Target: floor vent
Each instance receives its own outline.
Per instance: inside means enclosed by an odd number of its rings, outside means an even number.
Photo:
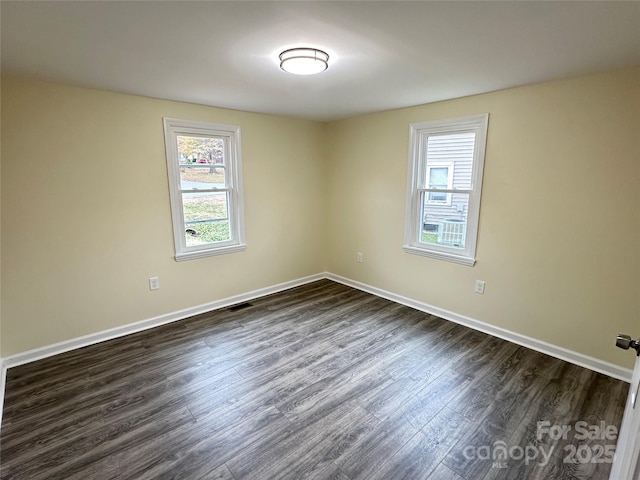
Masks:
[[[254,305],[248,302],[244,302],[244,303],[237,304],[232,306],[227,309],[230,311],[236,311],[241,310],[252,306]]]

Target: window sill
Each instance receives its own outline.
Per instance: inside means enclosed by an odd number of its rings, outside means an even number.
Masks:
[[[475,258],[443,252],[426,249],[408,245],[404,245],[403,249],[405,253],[413,254],[437,259],[468,266],[474,266],[476,261]]]
[[[175,256],[175,260],[179,262],[184,261],[212,256],[221,255],[239,252],[246,250],[246,244],[239,244],[237,245],[232,245],[188,252],[177,253]]]

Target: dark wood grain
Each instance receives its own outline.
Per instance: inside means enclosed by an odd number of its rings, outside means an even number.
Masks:
[[[423,480],[431,477],[434,471],[450,450],[469,427],[471,422],[461,415],[445,407],[417,434],[401,447],[372,477],[378,479],[411,480]]]
[[[267,479],[353,480],[358,479],[488,480],[607,479],[609,463],[566,465],[562,449],[584,443],[571,434],[565,439],[537,438],[537,421],[546,420],[553,424],[573,424],[580,420],[619,426],[628,388],[627,384],[326,279],[254,300],[246,308],[218,310],[8,370],[0,451],[0,479],[216,479],[220,480]],[[491,444],[499,439],[516,446],[532,445],[554,450],[545,466],[514,460],[500,468],[485,460],[465,458],[465,447]],[[585,443],[591,448],[599,443],[594,440]]]

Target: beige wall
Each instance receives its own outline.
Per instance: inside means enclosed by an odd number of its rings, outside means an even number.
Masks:
[[[631,367],[633,356],[613,347],[616,333],[640,334],[640,102],[639,91],[640,67],[611,73],[537,85],[349,119],[331,124],[328,129],[330,173],[328,188],[329,214],[328,271],[610,362]],[[476,267],[467,267],[402,252],[408,146],[408,125],[414,122],[484,113],[490,113]],[[476,278],[487,282],[485,295],[472,292]],[[357,250],[365,253],[364,264],[355,263]]]
[[[324,207],[324,124],[57,85],[9,76],[2,81],[2,277],[2,355],[9,355],[287,281],[323,271],[325,267],[323,229]],[[247,248],[245,252],[177,263],[174,258],[162,120],[163,116],[241,125]],[[151,293],[148,288],[148,277],[158,275],[162,289]]]
[[[2,166],[2,153],[1,149],[2,141],[2,117],[0,113],[0,264],[1,266],[2,250],[1,219],[2,215],[1,200],[2,196],[1,191],[2,180],[1,176]],[[1,294],[0,297],[0,369],[2,366],[2,319]],[[1,281],[2,277],[2,270],[0,267],[0,293],[2,290],[2,285]],[[0,112],[2,111],[2,96],[0,93]],[[0,76],[0,92],[1,92],[2,81]],[[0,396],[2,396],[2,392],[0,392]],[[0,403],[2,402],[0,399]]]
[[[11,77],[2,80],[2,354],[6,356],[326,270],[507,329],[628,367],[633,357],[612,347],[615,333],[639,334],[640,290],[640,100],[638,86],[640,67],[360,117],[324,124],[70,87]],[[476,267],[469,267],[402,253],[409,123],[490,112],[488,140]],[[162,126],[162,116],[242,125],[247,252],[179,263],[174,261]],[[475,278],[487,281],[485,296],[472,293]],[[162,289],[150,293],[146,279],[159,275]],[[364,264],[355,263],[356,251],[365,252]]]

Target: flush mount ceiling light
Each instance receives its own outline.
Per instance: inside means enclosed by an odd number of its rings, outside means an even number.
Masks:
[[[324,51],[313,48],[302,47],[285,50],[279,56],[281,62],[279,67],[286,72],[299,75],[308,75],[320,73],[328,68],[329,55]]]

